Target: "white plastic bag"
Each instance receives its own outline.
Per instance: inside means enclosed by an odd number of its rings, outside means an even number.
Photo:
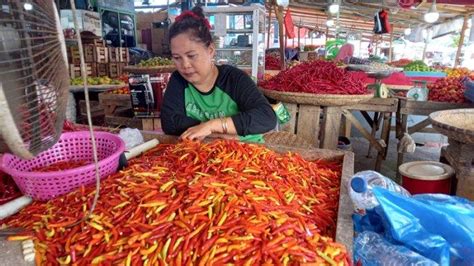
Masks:
[[[144,139],[141,133],[138,129],[126,128],[122,129],[121,129],[119,133],[119,137],[125,142],[126,150],[128,150],[134,147],[143,143],[144,143]]]

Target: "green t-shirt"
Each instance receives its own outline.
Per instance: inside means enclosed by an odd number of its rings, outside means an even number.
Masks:
[[[188,86],[185,90],[185,103],[186,115],[202,122],[223,117],[229,117],[239,113],[239,109],[236,102],[227,94],[217,86],[208,94],[204,94],[198,91],[192,84],[188,83]],[[262,134],[252,134],[254,135],[239,136],[240,141],[245,141],[263,143],[264,141]]]

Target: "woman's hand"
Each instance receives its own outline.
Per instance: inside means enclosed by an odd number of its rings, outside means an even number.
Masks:
[[[216,120],[211,120],[206,122],[205,122],[193,127],[188,128],[181,136],[182,139],[197,140],[202,140],[208,136],[215,132]]]

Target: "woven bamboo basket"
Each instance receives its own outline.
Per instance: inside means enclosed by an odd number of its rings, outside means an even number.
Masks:
[[[319,106],[344,106],[356,104],[361,102],[366,101],[374,97],[373,93],[366,94],[362,95],[347,95],[325,94],[300,93],[296,92],[286,92],[271,90],[260,88],[263,94],[268,97],[275,100],[280,101],[287,103],[291,103],[312,105]]]
[[[281,131],[277,132],[271,132],[264,135],[265,145],[266,146],[275,146],[292,148],[309,149],[313,149],[317,147],[315,147],[303,138],[299,137],[295,134],[288,132]]]
[[[177,68],[173,65],[169,65],[171,66],[162,66],[146,67],[132,66],[128,66],[124,67],[123,71],[138,74],[147,74],[166,73],[170,73],[175,71],[176,69]]]
[[[447,136],[447,137],[458,141],[464,143],[474,144],[474,109],[454,109],[452,110],[447,110],[439,111],[431,113],[429,117],[432,123],[433,128],[434,128],[442,134]]]

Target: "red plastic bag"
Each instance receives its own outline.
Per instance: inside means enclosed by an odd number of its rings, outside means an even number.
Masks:
[[[291,39],[295,37],[294,25],[292,19],[289,7],[285,15],[284,20],[285,28],[287,37]]]

